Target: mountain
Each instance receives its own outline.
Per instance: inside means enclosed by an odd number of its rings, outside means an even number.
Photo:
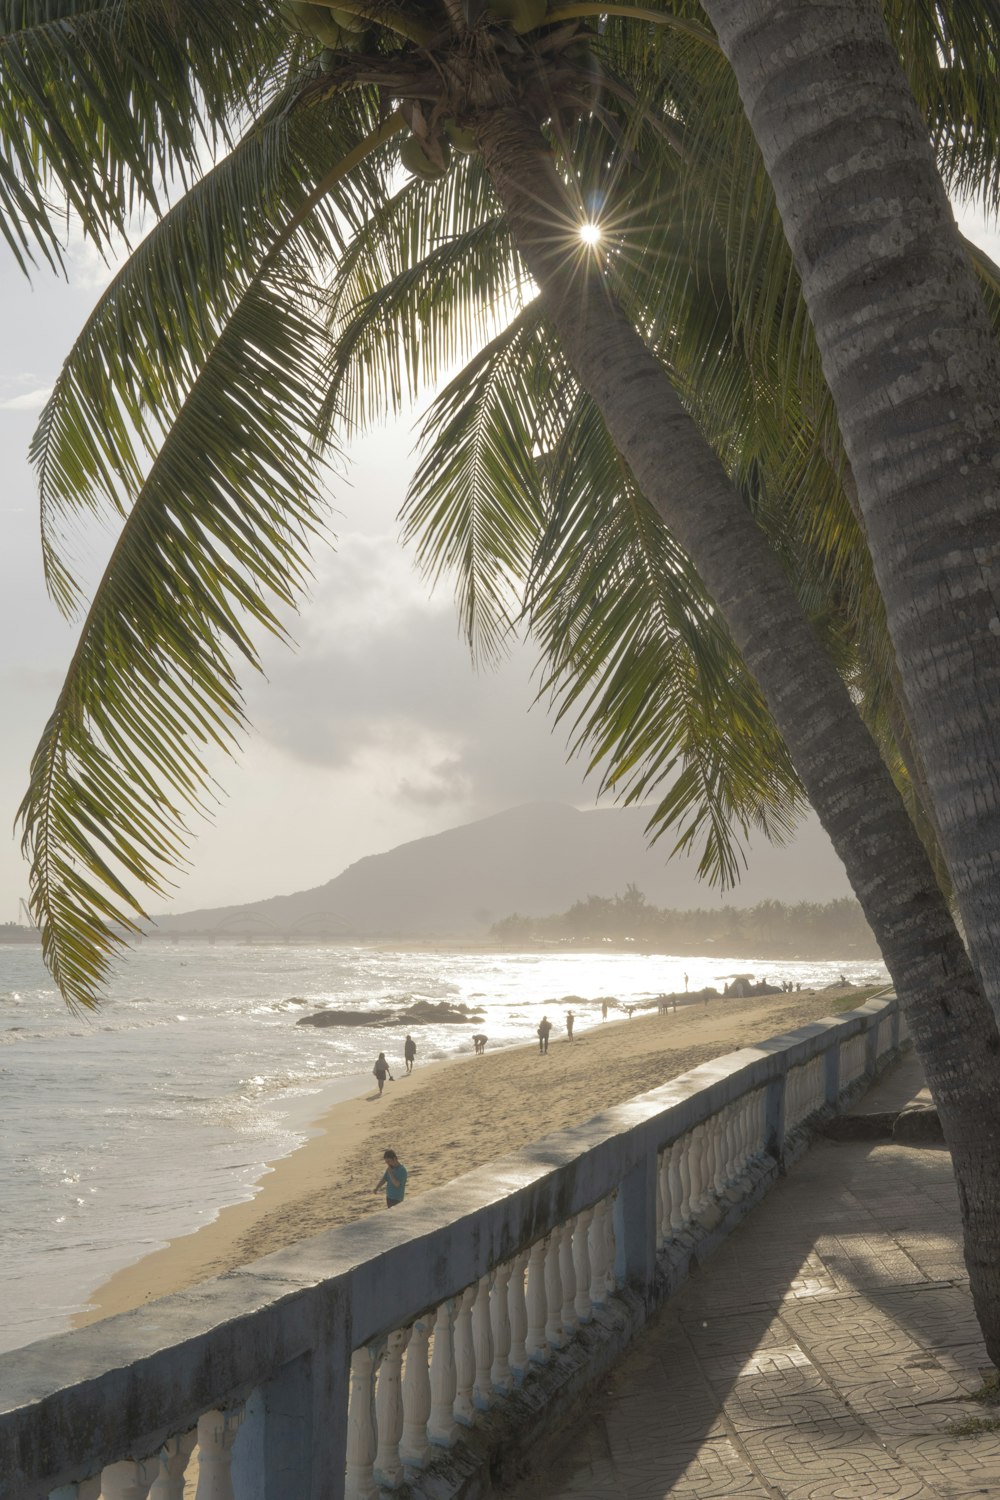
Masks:
[[[633,882],[655,906],[683,909],[719,905],[719,893],[697,879],[695,861],[681,856],[668,861],[669,842],[647,849],[643,832],[648,813],[641,808],[580,811],[563,804],[543,803],[525,805],[360,859],[322,887],[241,905],[206,909],[158,918],[156,927],[165,935],[196,932],[315,937],[402,938],[483,937],[492,922],[515,912],[534,917],[560,912],[587,895],[614,896]],[[744,882],[724,899],[731,904],[749,907],[764,899],[824,902],[852,894],[842,866],[814,815],[803,820],[796,841],[780,850],[761,838],[751,852]]]

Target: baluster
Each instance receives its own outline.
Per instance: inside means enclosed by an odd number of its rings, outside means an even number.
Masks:
[[[544,1280],[546,1301],[545,1339],[551,1349],[561,1349],[566,1341],[563,1331],[561,1319],[563,1298],[560,1270],[560,1257],[563,1226],[557,1226],[550,1232],[545,1262]]]
[[[104,1500],[146,1500],[155,1470],[152,1461],[140,1462],[126,1460],[103,1467],[101,1478],[101,1494]]]
[[[738,1176],[737,1163],[737,1108],[735,1104],[730,1104],[726,1110],[726,1124],[725,1139],[726,1143],[725,1180],[727,1184],[734,1182]]]
[[[681,1140],[681,1156],[679,1166],[682,1190],[681,1207],[681,1218],[682,1226],[688,1223],[692,1215],[692,1169],[691,1165],[692,1149],[692,1137],[690,1131]]]
[[[700,1208],[702,1188],[701,1165],[701,1139],[703,1127],[699,1124],[690,1132],[688,1157],[690,1173],[690,1217],[694,1220]]]
[[[400,1448],[400,1456],[405,1466],[420,1470],[426,1465],[429,1455],[429,1444],[427,1429],[431,1408],[431,1387],[428,1366],[428,1343],[429,1333],[434,1324],[434,1314],[430,1313],[417,1318],[411,1327],[403,1377],[402,1392],[404,1420]]]
[[[748,1096],[743,1096],[737,1103],[736,1135],[737,1141],[737,1171],[742,1176],[747,1171],[749,1163],[748,1136]]]
[[[454,1327],[456,1386],[454,1409],[455,1419],[464,1426],[471,1426],[473,1419],[472,1393],[476,1374],[476,1365],[472,1331],[472,1306],[477,1293],[477,1285],[473,1284],[465,1289],[458,1300],[458,1309]]]
[[[669,1235],[674,1235],[682,1229],[684,1222],[683,1207],[684,1191],[682,1179],[682,1160],[684,1148],[684,1141],[680,1139],[674,1142],[670,1149],[668,1175]]]
[[[672,1146],[668,1146],[660,1154],[658,1160],[657,1185],[657,1200],[656,1240],[658,1249],[662,1248],[670,1238],[671,1208],[670,1175],[670,1165],[673,1152]]]
[[[661,1228],[663,1221],[665,1206],[665,1199],[662,1178],[662,1163],[658,1157],[658,1167],[656,1175],[656,1197],[655,1210],[656,1240],[657,1248],[661,1248],[662,1240]]]
[[[704,1207],[709,1205],[716,1191],[718,1151],[718,1116],[711,1116],[705,1122],[705,1176],[706,1186]]]
[[[515,1380],[519,1383],[523,1380],[529,1365],[529,1356],[526,1344],[528,1320],[525,1292],[525,1274],[529,1261],[529,1251],[521,1251],[514,1259],[508,1290],[508,1306],[511,1335],[509,1361]]]
[[[527,1320],[526,1348],[530,1361],[537,1363],[546,1363],[549,1357],[545,1334],[547,1311],[545,1274],[547,1239],[542,1239],[531,1246],[527,1274],[527,1297],[526,1302]]]
[[[718,1192],[719,1163],[720,1118],[716,1115],[709,1118],[706,1122],[707,1183],[706,1206]]]
[[[716,1196],[721,1196],[727,1182],[728,1149],[727,1142],[728,1106],[717,1115],[716,1126],[716,1150],[714,1188]]]
[[[493,1337],[490,1304],[490,1288],[492,1277],[488,1274],[480,1279],[473,1304],[472,1315],[472,1325],[475,1371],[473,1394],[473,1405],[480,1410],[488,1410],[492,1403],[493,1389],[491,1373],[494,1355]]]
[[[747,1094],[742,1102],[741,1119],[741,1138],[744,1169],[749,1169],[754,1155],[752,1133],[753,1129],[752,1120],[753,1109],[752,1096]]]
[[[756,1157],[763,1155],[765,1146],[766,1092],[762,1089],[757,1091],[754,1097],[753,1153]]]
[[[493,1361],[490,1374],[493,1387],[501,1395],[510,1391],[512,1384],[512,1373],[510,1359],[512,1340],[509,1287],[514,1270],[514,1262],[506,1262],[496,1268],[491,1305],[493,1349]]]
[[[158,1456],[158,1472],[149,1491],[149,1500],[184,1500],[185,1478],[186,1469],[197,1439],[196,1429],[186,1434],[169,1439],[162,1447]]]
[[[428,1426],[428,1438],[434,1446],[452,1447],[457,1436],[454,1418],[454,1404],[456,1392],[456,1378],[454,1340],[454,1324],[455,1302],[450,1299],[439,1306],[434,1325],[433,1347],[430,1370],[431,1408]]]
[[[733,1183],[739,1175],[737,1165],[737,1130],[738,1104],[734,1102],[726,1107],[723,1143],[723,1160],[722,1169],[724,1189]]]
[[[605,1239],[606,1243],[605,1280],[608,1296],[617,1290],[618,1282],[616,1269],[617,1251],[613,1206],[617,1196],[617,1190],[607,1198],[607,1211],[604,1218]]]
[[[711,1171],[711,1135],[708,1122],[704,1120],[699,1127],[699,1177],[700,1189],[697,1210],[700,1214],[707,1208],[710,1201],[712,1182]]]
[[[572,1337],[579,1325],[579,1319],[575,1308],[576,1280],[574,1252],[574,1243],[578,1233],[578,1218],[574,1217],[564,1225],[561,1239],[559,1265],[562,1295],[561,1321],[564,1332],[568,1337]]]
[[[748,1168],[755,1154],[753,1145],[754,1113],[753,1096],[748,1094],[744,1100],[742,1116],[743,1138],[743,1147]]]
[[[231,1450],[243,1418],[243,1407],[233,1411],[209,1411],[200,1416],[197,1427],[198,1461],[198,1477],[196,1500],[234,1500],[231,1478]]]
[[[606,1274],[607,1268],[607,1235],[606,1220],[610,1215],[609,1199],[602,1199],[594,1208],[588,1236],[588,1245],[591,1270],[590,1297],[593,1307],[602,1307],[606,1305],[608,1293]]]
[[[400,1451],[400,1444],[404,1423],[404,1412],[402,1396],[402,1360],[410,1338],[410,1329],[399,1329],[388,1335],[385,1352],[378,1374],[376,1394],[376,1418],[377,1448],[374,1461],[374,1478],[379,1486],[389,1489],[399,1488],[403,1480],[403,1466]]]
[[[375,1346],[363,1346],[353,1352],[351,1360],[346,1459],[345,1500],[377,1500],[377,1488],[374,1478],[373,1469],[377,1446],[375,1403],[375,1380],[379,1354]],[[198,1500],[202,1500],[199,1486]]]
[[[590,1294],[591,1270],[589,1251],[589,1232],[594,1210],[589,1207],[577,1215],[572,1242],[575,1284],[576,1288],[574,1303],[576,1317],[578,1324],[586,1324],[592,1321],[593,1312]]]

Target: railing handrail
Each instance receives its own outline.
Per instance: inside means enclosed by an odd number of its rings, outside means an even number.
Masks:
[[[768,1086],[893,1014],[897,1002],[872,1000],[850,1013],[824,1019],[707,1062],[642,1094],[407,1201],[405,1213],[377,1215],[331,1229],[196,1286],[71,1333],[56,1335],[0,1356],[0,1497],[47,1492],[10,1488],[9,1476],[36,1475],[53,1486],[121,1454],[151,1451],[169,1436],[189,1429],[206,1409],[237,1403],[284,1365],[320,1346],[359,1348],[457,1294],[567,1219],[602,1200],[655,1153],[744,1095]]]

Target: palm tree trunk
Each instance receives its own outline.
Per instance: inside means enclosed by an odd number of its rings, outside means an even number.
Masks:
[[[802,282],[859,494],[908,703],[908,717],[926,767],[936,815],[971,953],[988,998],[1000,1014],[1000,617],[1000,352],[935,164],[930,141],[875,0],[842,0],[827,6],[808,0],[702,0],[732,67],[770,178]]]
[[[798,603],[795,593],[715,455],[686,412],[664,371],[610,295],[596,259],[581,252],[575,215],[540,132],[530,117],[513,106],[485,117],[477,132],[485,161],[524,260],[542,291],[548,318],[578,376],[598,405],[614,441],[641,488],[696,565],[770,707],[814,807],[840,855],[890,971],[940,1113],[960,1186],[970,1278],[990,1357],[1000,1364],[1000,1036],[926,856],[873,741]]]

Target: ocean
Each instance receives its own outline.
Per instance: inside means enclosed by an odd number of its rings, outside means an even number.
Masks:
[[[601,996],[637,1004],[663,991],[703,988],[739,971],[821,987],[842,975],[857,983],[886,979],[884,968],[872,961],[807,963],[738,957],[668,957],[638,953],[542,953],[388,950],[350,946],[154,942],[141,944],[123,965],[99,1011],[82,1017],[66,1011],[34,947],[0,945],[0,1241],[4,1274],[0,1283],[0,1349],[11,1349],[64,1329],[110,1273],[212,1220],[225,1205],[250,1198],[266,1164],[294,1150],[311,1133],[310,1125],[332,1102],[366,1091],[378,1050],[402,1071],[402,1033],[368,1027],[319,1029],[294,1023],[322,1005],[390,1011],[420,998],[482,1006],[487,1019],[465,1026],[414,1027],[419,1063],[472,1051],[472,1031],[485,1031],[491,1048],[531,1041],[544,1006],[561,1025],[560,1001],[572,996],[579,1032],[599,1018]]]

